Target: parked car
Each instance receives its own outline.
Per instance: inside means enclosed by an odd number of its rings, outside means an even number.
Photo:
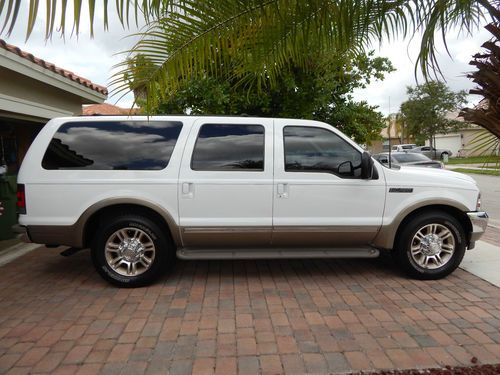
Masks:
[[[91,257],[98,272],[104,279],[118,286],[139,286],[151,283],[173,264],[176,257],[186,259],[331,258],[374,258],[384,251],[391,251],[401,269],[417,279],[438,279],[446,276],[458,267],[466,249],[471,249],[484,231],[488,221],[486,213],[480,211],[480,191],[471,176],[449,171],[418,168],[389,169],[374,161],[372,157],[348,137],[328,124],[309,120],[233,117],[173,116],[144,117],[112,116],[52,119],[38,134],[24,159],[18,175],[18,203],[20,227],[31,241],[51,247],[65,245],[76,249],[91,248]]]
[[[432,159],[444,159],[445,155],[449,157],[453,156],[451,150],[445,149],[438,149],[432,148],[429,146],[419,146],[408,150],[408,152],[415,153],[420,153]]]
[[[391,165],[402,166],[426,167],[431,168],[437,168],[441,169],[444,168],[444,164],[439,161],[435,161],[422,154],[417,153],[399,152],[393,152],[390,154],[391,158]],[[374,159],[387,166],[389,165],[389,153],[382,153],[373,155]]]
[[[391,149],[391,151],[394,151],[399,152],[408,150],[412,149],[416,147],[416,144],[402,144],[398,145],[393,145]]]

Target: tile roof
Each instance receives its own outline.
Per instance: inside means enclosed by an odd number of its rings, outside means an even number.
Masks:
[[[47,69],[68,79],[79,84],[97,92],[104,95],[108,95],[108,91],[106,87],[92,83],[91,81],[87,79],[77,75],[70,71],[60,68],[53,64],[42,59],[36,57],[30,53],[21,50],[19,47],[9,44],[4,40],[0,38],[0,48],[4,49],[38,65],[43,68]]]
[[[139,110],[138,108],[131,108],[133,109],[120,107],[107,103],[103,103],[101,104],[85,105],[82,109],[82,115],[86,116],[103,115],[133,115],[138,114]]]

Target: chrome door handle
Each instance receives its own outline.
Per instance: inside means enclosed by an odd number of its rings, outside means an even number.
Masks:
[[[288,184],[284,183],[278,183],[277,186],[277,192],[278,198],[288,198]]]

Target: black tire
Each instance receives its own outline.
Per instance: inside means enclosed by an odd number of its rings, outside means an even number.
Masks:
[[[91,249],[92,261],[97,271],[105,280],[118,287],[139,287],[149,285],[162,275],[175,258],[175,252],[171,240],[164,230],[148,217],[134,214],[120,214],[116,216],[108,216],[102,220]],[[117,246],[124,243],[116,233],[124,231],[131,236],[138,237],[140,241],[139,248],[143,250],[141,257],[132,244],[129,256],[138,256],[139,260],[132,262],[127,262],[124,253],[106,251],[106,245],[112,241]],[[135,263],[137,275],[126,275],[127,264]],[[109,264],[117,259],[121,266],[114,268]],[[148,266],[146,260],[151,260]],[[143,246],[142,242],[148,245]]]
[[[422,280],[434,280],[446,277],[458,267],[464,256],[466,248],[466,239],[464,230],[456,218],[442,211],[428,211],[414,217],[404,224],[404,227],[398,236],[393,253],[395,259],[400,268],[411,277]],[[444,263],[441,267],[432,254],[424,255],[424,251],[435,251],[426,247],[423,240],[421,243],[419,238],[415,238],[418,232],[431,234],[430,224],[436,224],[437,232],[436,236],[439,237],[446,234],[445,228],[449,231],[453,239],[449,235],[443,242],[448,249],[451,247],[451,241],[454,241],[454,250],[451,255],[447,252],[441,252],[439,257]],[[425,262],[424,258],[427,258],[428,266],[424,268],[418,261]],[[416,247],[420,247],[420,250],[415,250],[413,256],[411,250],[412,244]],[[436,250],[443,247],[435,247]],[[446,256],[447,261],[444,262]]]

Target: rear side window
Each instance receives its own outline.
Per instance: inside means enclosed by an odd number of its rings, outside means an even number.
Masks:
[[[50,170],[66,169],[105,170],[158,170],[163,169],[167,166],[182,127],[182,123],[174,121],[98,121],[94,122],[71,122],[62,125],[56,133],[50,143],[42,161],[43,168]]]
[[[243,125],[221,124],[205,124],[200,129],[193,153],[191,164],[192,170],[205,171],[230,171],[234,170],[243,171],[264,171],[264,127],[261,125]]]

